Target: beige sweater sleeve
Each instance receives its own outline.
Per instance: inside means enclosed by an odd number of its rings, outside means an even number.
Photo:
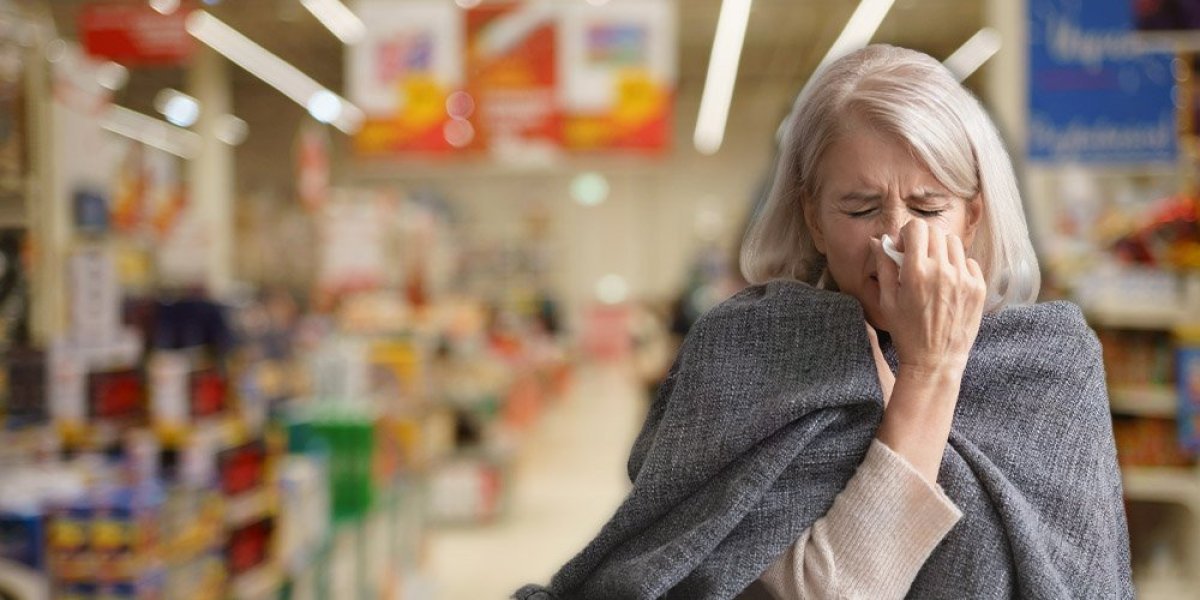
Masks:
[[[827,513],[802,534],[798,540],[763,573],[759,581],[779,600],[864,599],[904,598],[916,575],[933,550],[961,517],[962,513],[942,492],[938,486],[927,481],[910,464],[880,441],[875,439],[858,469]]]

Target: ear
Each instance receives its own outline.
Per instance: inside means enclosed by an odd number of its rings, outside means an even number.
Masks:
[[[826,254],[826,241],[820,224],[819,215],[819,211],[817,205],[819,201],[817,198],[812,198],[807,197],[802,198],[803,212],[806,227],[815,247],[822,255]]]
[[[965,247],[969,250],[973,242],[978,226],[982,220],[984,209],[984,204],[981,192],[967,202],[966,207],[967,208],[965,233],[963,240]]]

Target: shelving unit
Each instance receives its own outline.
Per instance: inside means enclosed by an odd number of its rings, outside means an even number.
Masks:
[[[1131,517],[1131,534],[1134,538],[1134,581],[1138,598],[1175,599],[1196,597],[1196,590],[1200,589],[1200,466],[1142,466],[1134,463],[1146,458],[1139,453],[1136,457],[1124,456],[1122,471],[1124,490]],[[1110,377],[1109,400],[1114,417],[1141,419],[1163,423],[1176,420],[1180,409],[1180,393],[1171,381],[1163,381],[1162,349],[1126,347],[1122,342],[1134,345],[1172,335],[1196,317],[1177,304],[1125,303],[1110,302],[1089,306],[1085,311],[1092,326],[1102,333],[1102,341],[1121,344],[1114,360],[1106,351],[1106,369]],[[1148,369],[1141,380],[1122,381],[1138,368]],[[1134,521],[1148,514],[1162,518],[1151,526]],[[1178,340],[1172,336],[1171,348],[1178,347]],[[1169,377],[1178,379],[1178,372]]]
[[[1126,415],[1171,418],[1177,413],[1178,395],[1175,390],[1169,387],[1160,385],[1145,385],[1143,386],[1122,386],[1110,388],[1109,393],[1110,404],[1113,412]]]
[[[1174,503],[1184,505],[1200,513],[1200,472],[1193,468],[1153,467],[1126,467],[1123,471],[1123,481],[1126,497],[1132,501],[1146,501]]]
[[[1085,314],[1090,323],[1095,327],[1110,329],[1143,330],[1148,331],[1167,331],[1184,322],[1188,316],[1186,311],[1174,304],[1163,304],[1157,305],[1149,304],[1133,305],[1123,302],[1112,301],[1090,305],[1085,308]]]

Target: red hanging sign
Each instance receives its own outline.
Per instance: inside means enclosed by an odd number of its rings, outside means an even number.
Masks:
[[[146,65],[165,66],[185,64],[191,57],[195,47],[195,40],[187,33],[185,25],[191,7],[186,3],[170,14],[160,14],[143,2],[133,3],[88,3],[79,13],[78,28],[81,41],[89,55],[129,65]]]

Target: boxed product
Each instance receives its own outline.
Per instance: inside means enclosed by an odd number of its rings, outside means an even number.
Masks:
[[[1177,389],[1179,401],[1179,433],[1181,441],[1190,453],[1200,453],[1200,336],[1194,338],[1181,336],[1180,346],[1177,350]]]
[[[7,389],[4,400],[3,413],[6,428],[13,429],[43,423],[48,418],[47,395],[47,366],[45,353],[34,349],[14,349],[7,354]]]

